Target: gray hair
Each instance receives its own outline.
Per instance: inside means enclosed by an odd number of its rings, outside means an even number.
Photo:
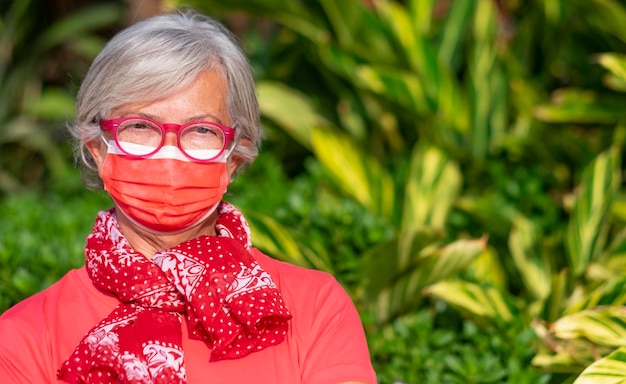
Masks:
[[[235,129],[235,144],[246,139],[251,145],[236,145],[232,154],[242,159],[235,172],[239,172],[256,158],[262,137],[258,105],[251,66],[232,34],[220,23],[206,16],[190,11],[160,15],[143,20],[123,30],[111,39],[93,62],[78,92],[76,122],[70,126],[70,131],[75,140],[76,156],[83,166],[83,180],[89,188],[102,188],[102,182],[97,174],[96,164],[86,148],[85,144],[100,137],[99,121],[108,117],[112,110],[125,104],[135,102],[152,102],[186,89],[203,72],[209,69],[219,71],[225,77],[227,88],[226,103],[231,126]]]

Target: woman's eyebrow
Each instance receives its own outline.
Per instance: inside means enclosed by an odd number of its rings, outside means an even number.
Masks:
[[[185,123],[189,123],[197,121],[205,121],[216,122],[220,124],[224,124],[221,119],[209,113],[205,114],[195,115],[185,120]],[[121,117],[136,116],[148,118],[163,123],[168,123],[157,116],[151,114],[140,112],[125,112],[121,113]]]

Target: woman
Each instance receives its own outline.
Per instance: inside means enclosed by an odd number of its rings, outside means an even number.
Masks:
[[[101,383],[307,383],[376,382],[359,316],[344,289],[329,275],[273,260],[251,246],[249,229],[238,209],[221,200],[233,176],[256,158],[261,136],[259,115],[251,69],[245,57],[225,28],[209,18],[191,12],[158,16],[135,24],[114,37],[95,60],[80,89],[77,101],[77,121],[73,130],[83,161],[96,177],[90,181],[104,187],[115,203],[113,208],[99,213],[85,247],[85,267],[71,271],[56,284],[11,308],[0,317],[0,383],[96,382]]]

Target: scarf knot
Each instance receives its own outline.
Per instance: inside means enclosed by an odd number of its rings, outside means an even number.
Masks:
[[[117,296],[121,303],[114,311],[88,332],[70,357],[59,370],[58,378],[71,383],[186,383],[181,325],[185,317],[190,337],[205,341],[211,351],[211,361],[241,358],[253,352],[281,343],[285,338],[291,316],[271,276],[263,270],[250,253],[251,247],[249,227],[240,212],[232,205],[222,202],[218,209],[219,215],[216,226],[217,236],[201,236],[155,254],[150,260],[135,251],[121,233],[113,210],[100,212],[85,246],[86,268],[94,285]]]

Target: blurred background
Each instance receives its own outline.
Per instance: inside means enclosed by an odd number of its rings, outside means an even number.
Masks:
[[[333,273],[349,292],[361,313],[380,383],[595,383],[605,377],[626,381],[626,275],[626,206],[623,165],[626,113],[626,2],[619,0],[235,0],[224,1],[188,0],[183,3],[222,21],[237,35],[254,68],[266,137],[259,159],[231,185],[227,199],[241,208],[251,223],[255,245],[273,257]],[[65,127],[74,116],[74,97],[89,64],[110,37],[126,25],[184,4],[176,0],[0,0],[0,312],[54,282],[69,269],[83,265],[82,248],[97,211],[112,206],[106,194],[83,187]]]

